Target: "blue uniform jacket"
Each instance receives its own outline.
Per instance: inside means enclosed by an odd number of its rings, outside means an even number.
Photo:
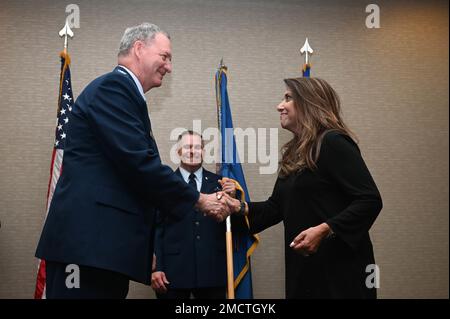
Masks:
[[[182,217],[161,213],[158,219],[158,224],[156,233],[155,252],[157,259],[157,271],[165,272],[170,288],[182,289],[226,286],[226,261],[225,222],[219,223],[214,220],[191,208]],[[221,177],[204,169],[201,193],[214,193],[220,186],[218,181]],[[176,173],[181,177],[181,173],[177,169]]]
[[[156,212],[157,208],[169,215],[181,217],[192,209],[199,195],[167,166],[162,165],[156,143],[153,136],[146,103],[130,75],[122,68],[116,67],[113,71],[96,79],[87,86],[76,101],[69,119],[66,144],[63,161],[62,174],[57,184],[37,249],[36,256],[45,260],[90,266],[122,273],[136,281],[150,284]]]

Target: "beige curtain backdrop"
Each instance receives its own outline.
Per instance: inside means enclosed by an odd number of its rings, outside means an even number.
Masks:
[[[171,131],[177,127],[191,128],[194,119],[201,120],[203,129],[216,126],[214,74],[221,58],[229,68],[229,92],[236,128],[279,128],[279,118],[275,108],[282,97],[284,87],[282,78],[299,76],[303,59],[298,52],[307,36],[314,49],[312,75],[327,79],[341,95],[345,119],[358,136],[363,155],[383,196],[384,208],[371,231],[380,272],[379,298],[449,298],[449,272],[449,138],[449,56],[448,1],[375,1],[380,9],[380,29],[367,29],[365,8],[372,1],[344,1],[194,0],[162,1],[77,0],[80,11],[80,29],[74,29],[75,37],[70,43],[73,90],[76,97],[91,80],[115,67],[118,44],[125,27],[147,21],[160,25],[171,34],[173,41],[173,73],[165,79],[163,86],[148,93],[147,98],[155,135],[164,161],[170,165]],[[65,8],[71,2],[57,1],[0,1],[0,187],[0,298],[31,298],[34,292],[37,264],[34,254],[44,220],[50,158],[54,134],[60,66],[59,57],[63,42],[58,36],[66,15]],[[261,243],[251,259],[255,298],[284,298],[284,279],[283,224],[260,233]],[[259,174],[260,163],[243,164],[252,201],[265,200],[271,193],[277,174],[265,175]],[[133,282],[128,298],[155,298],[151,288]],[[279,129],[278,150],[291,136]]]

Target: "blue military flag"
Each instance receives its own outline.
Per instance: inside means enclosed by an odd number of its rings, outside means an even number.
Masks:
[[[303,77],[307,77],[308,78],[310,77],[310,73],[311,65],[309,64],[304,64],[302,71],[303,75]]]
[[[221,133],[221,162],[219,174],[225,177],[233,179],[239,183],[243,191],[242,198],[249,202],[250,200],[243,172],[237,152],[236,143],[233,131],[232,115],[227,90],[227,68],[222,64],[216,74],[216,92],[219,128]],[[259,238],[255,235],[250,234],[247,227],[245,231],[233,232],[233,264],[234,278],[235,298],[240,299],[249,299],[253,298],[250,257],[259,242]],[[246,220],[247,224],[248,227],[248,220]]]

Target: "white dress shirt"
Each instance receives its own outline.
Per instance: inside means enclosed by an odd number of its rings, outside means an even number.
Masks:
[[[195,179],[197,186],[197,191],[200,192],[202,184],[203,170],[203,169],[201,166],[198,170],[193,173],[195,175]],[[181,167],[179,167],[180,172],[183,178],[186,183],[189,183],[189,177],[191,173],[183,168]]]

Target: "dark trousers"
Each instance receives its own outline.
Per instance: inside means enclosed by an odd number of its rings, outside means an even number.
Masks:
[[[167,292],[163,294],[156,294],[158,299],[189,299],[192,294],[195,299],[226,299],[226,291],[225,287],[208,287],[206,288],[179,289],[171,289],[169,288]]]
[[[67,264],[60,263],[56,262],[46,261],[46,299],[125,299],[128,293],[129,285],[129,279],[124,275],[111,271],[85,266],[79,266],[79,287],[74,287],[70,288],[75,282],[74,277],[78,273],[69,267],[66,271]]]

